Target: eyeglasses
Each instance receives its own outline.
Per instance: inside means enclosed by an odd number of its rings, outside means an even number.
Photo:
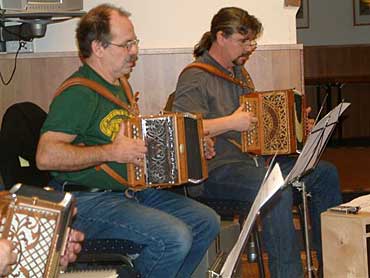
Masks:
[[[236,42],[243,47],[253,47],[257,46],[257,44],[256,40],[252,40],[238,39],[232,38],[232,40]]]
[[[134,46],[138,47],[139,43],[139,40],[138,39],[134,39],[134,40],[127,41],[126,43],[122,44],[117,44],[110,42],[108,42],[109,45],[113,45],[121,48],[126,48],[127,50],[131,50]]]

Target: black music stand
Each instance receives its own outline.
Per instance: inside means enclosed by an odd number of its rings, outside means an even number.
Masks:
[[[290,184],[301,190],[304,208],[304,217],[305,237],[308,277],[311,278],[313,269],[311,260],[309,236],[308,232],[307,209],[307,196],[304,183],[301,179],[304,177],[316,167],[327,143],[337,123],[340,116],[343,112],[351,104],[342,102],[318,122],[312,130],[306,141],[305,145],[294,166],[284,181],[282,181],[282,175],[278,163],[271,171],[271,166],[267,173],[246,220],[245,221],[237,242],[229,255],[222,253],[218,255],[214,264],[208,272],[208,278],[232,278],[246,241],[257,216],[262,208],[276,193],[280,189]]]
[[[303,204],[304,216],[304,228],[306,256],[308,278],[311,278],[314,269],[312,264],[310,246],[310,239],[308,227],[308,215],[307,194],[305,184],[302,179],[316,167],[334,129],[338,122],[341,115],[348,107],[351,103],[342,102],[332,110],[315,125],[307,139],[303,149],[294,166],[285,180],[285,185],[293,184],[291,185],[301,191]]]
[[[270,168],[267,172],[263,182],[255,199],[248,215],[244,223],[238,239],[233,248],[228,255],[222,252],[217,256],[216,260],[208,272],[208,277],[213,278],[227,278],[232,277],[238,264],[240,258],[256,218],[262,208],[276,193],[280,189],[284,186],[284,180],[278,162],[271,171],[272,162]]]

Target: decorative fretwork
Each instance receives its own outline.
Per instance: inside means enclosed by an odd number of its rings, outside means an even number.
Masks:
[[[288,152],[290,144],[289,139],[288,113],[287,112],[288,110],[287,103],[288,105],[287,96],[285,93],[274,93],[272,94],[266,94],[263,99],[263,112],[264,110],[263,119],[263,125],[265,137],[264,138],[264,144],[266,152],[274,153],[275,151]]]
[[[27,207],[19,207],[15,208],[16,213],[13,216],[11,223],[8,239],[16,243],[16,251],[18,255],[16,264],[13,269],[12,273],[7,277],[12,278],[43,278],[46,265],[56,227],[56,223],[57,213],[49,212]]]
[[[172,183],[176,183],[178,175],[176,161],[176,139],[174,121],[173,117],[164,117],[162,118],[147,119],[143,121],[143,133],[147,146],[148,150],[146,162],[147,171],[147,183],[151,184]]]

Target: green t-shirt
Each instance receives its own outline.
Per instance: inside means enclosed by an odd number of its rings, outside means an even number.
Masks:
[[[48,116],[40,132],[53,131],[69,134],[78,135],[71,144],[83,144],[87,146],[106,144],[111,142],[115,137],[119,129],[120,123],[130,116],[128,112],[90,89],[86,87],[77,85],[68,88],[55,98],[51,104]],[[78,171],[65,172],[57,171],[51,173],[58,180],[86,186],[96,188],[120,190],[125,188],[102,170],[97,170],[93,167]],[[98,82],[127,104],[127,99],[124,90],[119,86],[113,85],[107,82],[85,63],[81,68],[70,77],[83,77]],[[107,164],[126,179],[127,177],[126,164],[122,164],[111,162]]]

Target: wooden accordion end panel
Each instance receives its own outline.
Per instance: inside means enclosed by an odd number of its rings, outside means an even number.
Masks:
[[[204,138],[202,120],[201,116],[188,113],[168,113],[158,115],[144,116],[132,119],[127,122],[127,126],[128,136],[132,138],[142,138],[147,144],[148,152],[144,160],[144,167],[139,167],[133,164],[127,164],[128,184],[134,189],[139,189],[149,187],[165,188],[183,184],[188,182],[199,183],[208,177],[208,171],[204,153]]]
[[[262,155],[287,154],[297,153],[302,149],[305,138],[304,96],[300,93],[291,89],[283,90],[259,92],[242,95],[240,98],[240,104],[244,106],[246,111],[254,113],[258,120],[256,124],[251,130],[242,132],[242,151]]]
[[[10,192],[4,192],[0,193],[0,215],[1,219],[0,230],[0,238],[12,241],[16,246],[15,251],[17,254],[17,262],[12,268],[12,272],[6,277],[11,278],[55,278],[59,276],[59,261],[64,252],[67,241],[68,229],[71,219],[71,215],[73,208],[72,195],[68,193],[49,192],[40,188],[18,184],[12,188]]]

